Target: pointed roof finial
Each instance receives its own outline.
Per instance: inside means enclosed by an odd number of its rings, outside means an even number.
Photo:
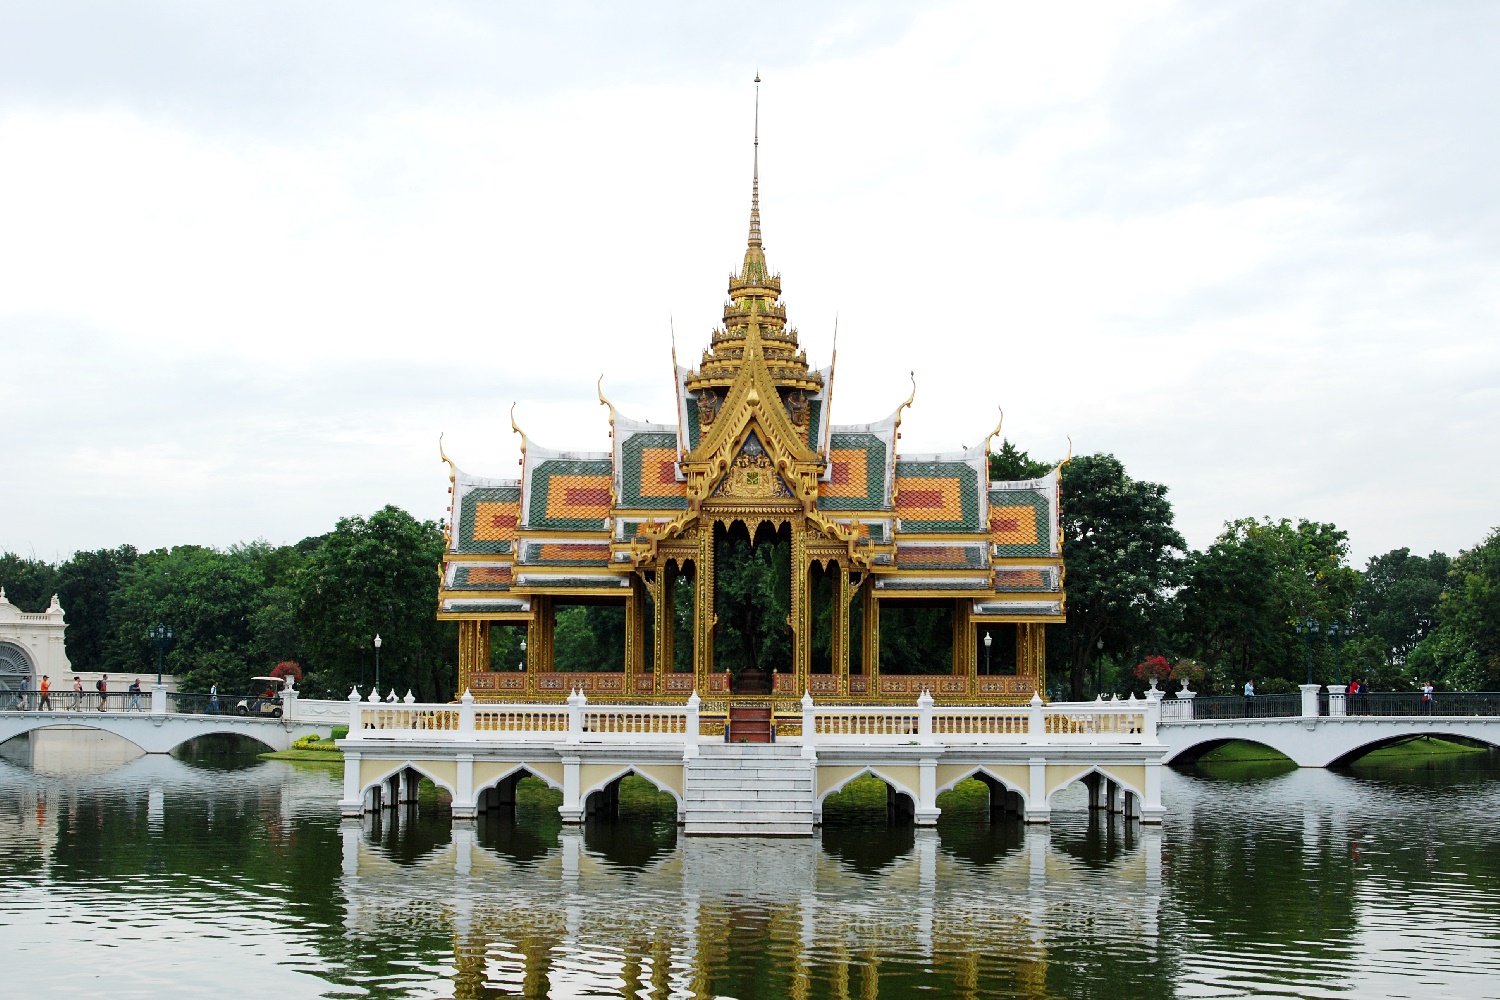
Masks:
[[[758,111],[760,78],[757,70],[754,81],[755,86],[754,146],[753,163],[752,202],[749,235],[749,245],[758,248],[762,246],[758,200]]]

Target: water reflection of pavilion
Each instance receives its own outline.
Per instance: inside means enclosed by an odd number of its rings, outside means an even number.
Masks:
[[[573,995],[594,990],[655,997],[734,995],[735,977],[793,997],[904,995],[933,973],[950,979],[960,996],[984,975],[1012,978],[1020,995],[1045,996],[1049,956],[1055,946],[1077,947],[1107,928],[1112,942],[1132,941],[1148,952],[1156,949],[1161,889],[1161,841],[1159,830],[1101,817],[1084,832],[1083,846],[1053,843],[1046,830],[985,831],[999,839],[993,852],[974,851],[962,831],[872,828],[831,833],[819,841],[671,838],[648,860],[618,856],[607,841],[607,828],[563,829],[544,853],[515,855],[487,845],[486,830],[455,824],[450,842],[403,866],[377,839],[374,818],[342,825],[347,933],[379,939],[413,918],[412,879],[416,874],[444,900],[419,904],[425,918],[447,924],[454,943],[457,995]]]

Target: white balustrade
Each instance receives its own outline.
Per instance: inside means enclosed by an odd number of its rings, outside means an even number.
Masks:
[[[809,695],[802,700],[802,744],[813,747],[819,744],[1129,744],[1154,743],[1163,705],[1158,691],[1146,699],[1046,704],[1037,696],[1030,705],[1001,707],[937,705],[926,691],[915,705],[815,705]],[[345,707],[350,721],[350,739],[406,739],[502,742],[604,743],[644,741],[682,743],[689,756],[697,752],[700,702],[696,695],[683,705],[591,704],[581,692],[573,691],[565,704],[479,704],[468,691],[457,704],[366,702],[353,691]]]

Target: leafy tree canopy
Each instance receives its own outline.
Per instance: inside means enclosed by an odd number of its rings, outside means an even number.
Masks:
[[[443,539],[436,522],[420,522],[398,507],[387,506],[367,518],[356,516],[341,519],[296,575],[294,622],[308,653],[309,689],[331,694],[345,693],[364,677],[374,683],[374,635],[381,635],[380,668],[382,689],[412,690],[422,700],[448,700],[456,678],[454,630],[435,620]]]
[[[1014,481],[1040,478],[1050,473],[1054,467],[1052,464],[1032,460],[1027,452],[1020,449],[1007,439],[1002,439],[1002,445],[998,451],[992,451],[989,456],[988,466],[989,476],[992,481]]]
[[[1132,480],[1114,455],[1097,454],[1075,458],[1062,469],[1062,524],[1067,571],[1068,621],[1064,631],[1071,698],[1083,698],[1086,672],[1102,638],[1107,646],[1119,650],[1132,649],[1149,637],[1168,613],[1171,588],[1176,581],[1184,540],[1173,524],[1174,516],[1164,485]]]

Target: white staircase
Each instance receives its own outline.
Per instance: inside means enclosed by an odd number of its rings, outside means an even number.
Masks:
[[[814,832],[814,791],[815,773],[813,762],[801,756],[802,748],[795,744],[701,744],[698,755],[685,763],[685,833],[693,835],[809,836]]]

